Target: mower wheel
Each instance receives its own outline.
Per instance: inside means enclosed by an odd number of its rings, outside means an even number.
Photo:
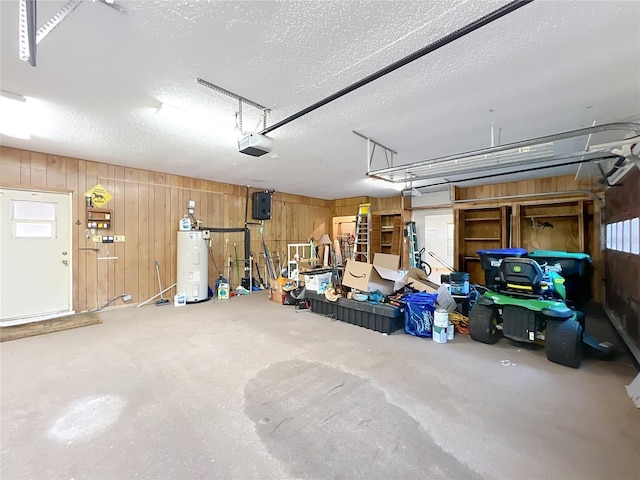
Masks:
[[[497,328],[497,324],[499,319],[499,315],[496,309],[490,306],[480,304],[476,304],[471,310],[469,317],[469,331],[471,338],[477,341],[488,344],[494,344],[498,342],[501,336],[501,332]]]
[[[573,368],[579,368],[582,360],[582,348],[583,327],[576,319],[573,318],[562,321],[548,320],[545,335],[545,347],[548,360],[563,365]]]

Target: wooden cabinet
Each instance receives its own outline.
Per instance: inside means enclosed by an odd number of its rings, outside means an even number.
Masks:
[[[585,252],[585,236],[584,207],[583,201],[575,201],[542,205],[521,205],[520,210],[520,218],[519,245],[530,251],[535,250],[557,250],[573,252]]]
[[[456,267],[460,271],[469,272],[471,283],[484,283],[484,274],[477,251],[482,250],[501,248],[507,248],[509,240],[509,207],[494,207],[492,208],[482,208],[456,211],[457,241]]]
[[[97,229],[110,229],[112,220],[111,214],[111,210],[88,207],[87,210],[87,227]]]
[[[574,200],[570,201],[560,199],[553,201],[532,201],[492,207],[483,207],[477,206],[455,210],[456,232],[455,264],[456,270],[468,272],[472,283],[484,284],[484,274],[477,251],[500,248],[523,248],[528,251],[539,250],[555,250],[573,252],[585,252],[594,255],[594,239],[596,226],[593,201],[587,200]]]
[[[403,233],[402,214],[394,212],[382,212],[372,214],[371,225],[371,253],[379,253],[393,254],[402,256]]]

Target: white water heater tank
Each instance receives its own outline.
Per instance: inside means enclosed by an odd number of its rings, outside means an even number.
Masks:
[[[177,293],[184,293],[186,298],[186,303],[191,303],[208,300],[208,258],[207,241],[203,239],[203,231],[178,231],[177,248]]]

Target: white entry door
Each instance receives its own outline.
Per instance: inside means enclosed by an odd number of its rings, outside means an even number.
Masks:
[[[72,274],[70,194],[25,191],[9,189],[0,189],[0,325],[14,323],[18,320],[34,320],[71,312],[71,288]]]

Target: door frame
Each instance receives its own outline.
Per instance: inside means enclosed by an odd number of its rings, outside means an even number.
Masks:
[[[17,318],[10,320],[0,320],[0,327],[24,324],[67,316],[75,313],[73,306],[73,280],[74,274],[73,249],[74,245],[73,236],[73,191],[66,189],[56,189],[32,187],[20,187],[7,185],[0,183],[0,189],[7,190],[11,190],[29,193],[30,192],[36,192],[49,194],[64,195],[68,197],[68,208],[69,222],[67,226],[69,234],[69,267],[68,271],[69,277],[69,290],[68,294],[69,304],[69,308],[67,311],[50,314],[43,314]]]

